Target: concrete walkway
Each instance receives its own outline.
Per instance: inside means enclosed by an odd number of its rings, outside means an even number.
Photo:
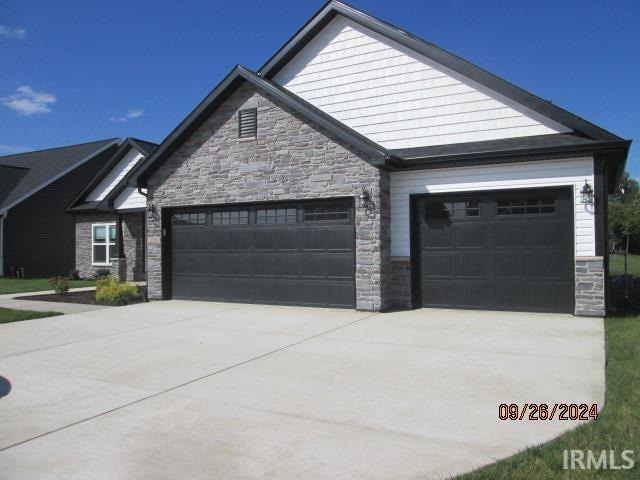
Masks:
[[[501,421],[497,419],[499,403],[602,403],[604,394],[604,336],[602,320],[559,315],[430,310],[377,314],[344,310],[253,306],[212,303],[169,301],[105,309],[60,317],[0,325],[0,373],[13,383],[13,390],[0,401],[0,478],[13,479],[331,479],[374,479],[437,478],[468,471],[550,439],[578,424],[570,421]]]
[[[56,293],[52,290],[47,291],[29,292],[6,294],[0,295],[0,307],[22,310],[43,311],[53,311],[65,314],[70,314],[103,309],[108,307],[97,305],[78,304],[59,302],[52,302],[28,300],[22,300],[18,297],[25,297],[29,296],[51,294]],[[69,289],[70,292],[95,290],[95,287],[81,287]]]

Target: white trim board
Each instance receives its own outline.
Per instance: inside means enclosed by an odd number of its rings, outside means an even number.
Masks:
[[[569,159],[502,164],[428,170],[391,172],[391,256],[410,257],[410,228],[409,195],[414,194],[535,188],[569,186],[574,188],[574,222],[575,256],[595,256],[595,225],[593,207],[580,203],[580,190],[586,180],[594,185],[593,157],[582,157]]]
[[[143,154],[135,148],[131,148],[123,158],[119,161],[117,165],[112,168],[102,180],[86,197],[86,201],[102,201],[118,184],[133,167],[137,164],[140,159],[144,158]]]

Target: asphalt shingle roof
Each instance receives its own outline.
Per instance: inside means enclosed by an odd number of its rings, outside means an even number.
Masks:
[[[15,183],[12,187],[8,185],[9,181],[2,181],[0,185],[5,191],[0,194],[0,211],[8,207],[25,196],[38,190],[50,182],[52,178],[56,177],[73,168],[111,144],[119,143],[119,139],[114,138],[93,142],[5,156],[0,157],[0,166],[28,169],[21,175],[13,175]],[[10,171],[6,167],[5,172]]]

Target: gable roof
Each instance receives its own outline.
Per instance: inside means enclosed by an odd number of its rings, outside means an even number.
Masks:
[[[127,182],[134,170],[157,148],[157,144],[132,137],[128,137],[120,146],[113,156],[108,160],[94,177],[74,199],[70,203],[67,210],[72,211],[82,211],[104,209],[109,209],[113,207],[108,205],[127,186]],[[142,154],[143,158],[136,163],[130,170],[111,190],[102,201],[85,201],[86,198],[119,163],[133,147]]]
[[[119,145],[120,138],[108,139],[81,144],[54,148],[0,157],[0,166],[19,168],[26,170],[20,177],[15,185],[6,196],[0,205],[0,211],[6,211],[23,201],[58,179],[80,166],[97,155],[110,148]]]
[[[622,138],[516,86],[457,56],[385,22],[338,1],[331,0],[267,61],[257,74],[241,66],[236,66],[165,139],[152,155],[139,165],[128,184],[144,187],[152,172],[181,145],[243,81],[247,81],[364,153],[366,158],[372,165],[390,170],[452,166],[500,161],[566,157],[578,154],[601,154],[608,160],[613,186],[623,171],[631,141]],[[271,79],[325,27],[336,15],[342,15],[446,67],[570,129],[573,133],[562,133],[415,148],[387,149],[344,124]]]
[[[614,134],[531,93],[431,43],[425,41],[390,24],[338,1],[332,0],[327,3],[265,63],[258,73],[265,78],[272,78],[337,15],[341,15],[377,33],[393,40],[407,48],[425,56],[446,67],[550,119],[594,140],[613,141],[622,139]]]
[[[177,127],[172,131],[151,156],[147,158],[138,171],[137,186],[146,187],[146,181],[156,168],[188,138],[243,81],[248,82],[298,113],[364,153],[371,164],[381,167],[393,156],[381,146],[355,131],[286,89],[275,83],[260,76],[244,67],[237,65]]]

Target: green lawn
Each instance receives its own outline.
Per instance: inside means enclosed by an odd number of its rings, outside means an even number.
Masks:
[[[38,311],[23,310],[19,310],[4,308],[0,307],[0,324],[40,318],[62,315],[62,313],[49,311],[42,312]]]
[[[624,273],[624,255],[610,255],[609,265],[610,275],[620,275]],[[628,273],[634,276],[640,277],[640,255],[628,255]]]
[[[20,279],[8,277],[0,277],[0,294],[4,294],[30,292],[38,291],[53,290],[47,278],[29,279]],[[70,289],[71,288],[95,286],[95,280],[74,280],[69,282]]]
[[[625,479],[640,478],[640,316],[631,315],[624,317],[612,317],[605,319],[606,345],[606,399],[604,408],[596,420],[575,429],[544,445],[528,449],[516,455],[492,465],[460,477],[459,480],[484,480],[507,479],[511,480],[548,479]],[[631,470],[563,470],[563,453],[565,449],[583,450],[592,449],[597,456],[602,450],[615,450],[618,464],[622,462],[620,456],[623,450],[634,450],[635,467]]]

